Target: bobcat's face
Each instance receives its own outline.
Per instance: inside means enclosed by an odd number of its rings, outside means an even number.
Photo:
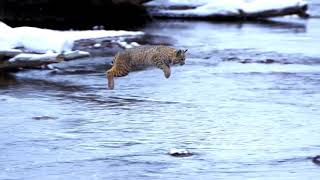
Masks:
[[[186,53],[188,49],[184,50],[176,50],[175,52],[175,56],[172,61],[173,64],[177,64],[184,65],[185,63],[185,53]]]

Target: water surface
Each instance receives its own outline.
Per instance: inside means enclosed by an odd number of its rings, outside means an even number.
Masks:
[[[112,57],[86,59],[59,65],[63,71],[56,73],[49,71],[25,71],[12,75],[2,75],[0,79],[0,179],[173,179],[318,179],[320,168],[311,162],[310,157],[320,154],[320,124],[318,120],[320,116],[320,54],[318,48],[320,25],[319,19],[301,20],[286,20],[280,19],[281,23],[248,23],[242,24],[172,21],[156,21],[141,30],[149,34],[169,39],[173,46],[190,49],[186,65],[173,67],[170,79],[165,79],[162,72],[157,69],[133,72],[128,76],[116,79],[115,90],[106,90],[105,67]],[[195,153],[193,157],[177,158],[168,156],[167,152],[173,147],[186,148]]]

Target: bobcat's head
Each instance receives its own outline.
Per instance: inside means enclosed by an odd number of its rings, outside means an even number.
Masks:
[[[172,62],[173,64],[177,64],[184,65],[185,63],[185,57],[186,59],[185,53],[186,53],[188,49],[184,50],[178,49],[180,50],[176,50],[174,53],[174,56]]]

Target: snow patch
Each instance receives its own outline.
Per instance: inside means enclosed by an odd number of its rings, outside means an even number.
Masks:
[[[181,6],[186,6],[195,7],[207,4],[213,1],[211,0],[155,0],[148,2],[144,4],[145,6],[154,7],[152,6],[164,7]]]
[[[95,48],[100,48],[101,46],[101,44],[100,43],[96,43],[92,46]]]
[[[251,2],[244,2],[243,5],[242,10],[246,12],[251,12],[251,13],[263,11],[268,10],[277,9],[281,9],[289,7],[298,7],[302,6],[307,5],[307,2],[304,0],[280,0],[282,1],[276,0],[255,0]]]
[[[176,12],[180,12],[186,14],[192,14],[202,16],[207,16],[213,14],[231,14],[238,13],[239,9],[242,9],[239,7],[243,6],[243,1],[241,0],[226,0],[224,1],[218,1],[214,3],[209,3],[205,5],[197,7],[196,9],[193,9],[181,11],[174,11]]]

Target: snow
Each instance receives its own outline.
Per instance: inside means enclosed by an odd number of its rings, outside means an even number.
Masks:
[[[97,48],[101,47],[101,44],[100,43],[96,43],[92,46],[95,48]]]
[[[303,0],[280,0],[282,1],[276,0],[256,0],[248,3],[244,3],[243,7],[241,8],[246,12],[251,12],[251,13],[268,10],[275,9],[280,9],[290,7],[294,7],[299,6],[297,7],[303,6],[307,4],[307,2]]]
[[[139,46],[139,44],[135,42],[131,42],[130,44],[124,41],[117,41],[118,44],[124,48],[132,48],[138,46]]]
[[[181,154],[185,153],[189,153],[189,151],[185,149],[181,149],[173,148],[171,150],[170,148],[169,154],[173,154],[177,153]]]
[[[62,56],[60,53],[49,51],[43,54],[38,54],[22,53],[17,55],[9,60],[9,62],[13,63],[19,61],[33,61],[52,62],[58,62],[62,60],[67,60],[90,56],[90,53],[82,51],[77,50],[75,51],[64,52]]]
[[[151,6],[149,7],[158,6],[164,7],[179,6],[186,6],[195,7],[207,4],[210,2],[212,2],[212,0],[154,0],[149,2],[148,2],[143,5],[147,6]]]
[[[191,156],[194,154],[186,149],[179,149],[173,148],[171,149],[170,150],[168,154],[172,156],[179,157],[186,157]]]
[[[64,59],[67,60],[75,59],[85,57],[89,57],[90,55],[90,53],[88,52],[77,50],[76,51],[72,51],[63,53]]]
[[[243,1],[241,0],[227,0],[223,1],[218,1],[214,3],[209,3],[205,5],[197,7],[196,9],[186,10],[185,9],[184,13],[189,14],[193,14],[202,16],[206,16],[212,14],[229,14],[238,13],[238,9],[242,9],[238,7],[244,6],[243,5]]]
[[[130,44],[134,47],[140,46],[141,45],[136,42],[131,42]]]
[[[232,14],[239,13],[239,9],[247,13],[252,13],[264,11],[269,10],[280,9],[290,7],[298,7],[303,6],[307,4],[307,2],[303,0],[280,0],[282,1],[276,0],[226,0],[222,1],[218,0],[202,0],[198,1],[194,0],[155,0],[145,4],[148,6],[157,6],[160,8],[174,6],[179,6],[196,7],[192,9],[180,10],[161,10],[160,13],[169,14],[178,14],[189,15],[204,16],[208,16],[212,14]]]
[[[11,27],[0,21],[0,30],[10,30],[11,28]]]
[[[60,54],[52,52],[48,52],[44,54],[30,54],[22,53],[10,59],[9,62],[13,63],[13,62],[29,60],[27,61],[49,61],[47,62],[57,61],[57,59],[59,55]]]
[[[18,48],[22,48],[28,51],[32,52],[41,53],[45,53],[50,50],[59,53],[72,50],[73,45],[76,40],[107,37],[111,37],[130,36],[142,35],[144,32],[137,32],[118,30],[120,31],[106,30],[98,30],[76,31],[59,31],[47,29],[43,29],[34,27],[22,27],[12,28],[0,21],[0,50],[5,50]]]

